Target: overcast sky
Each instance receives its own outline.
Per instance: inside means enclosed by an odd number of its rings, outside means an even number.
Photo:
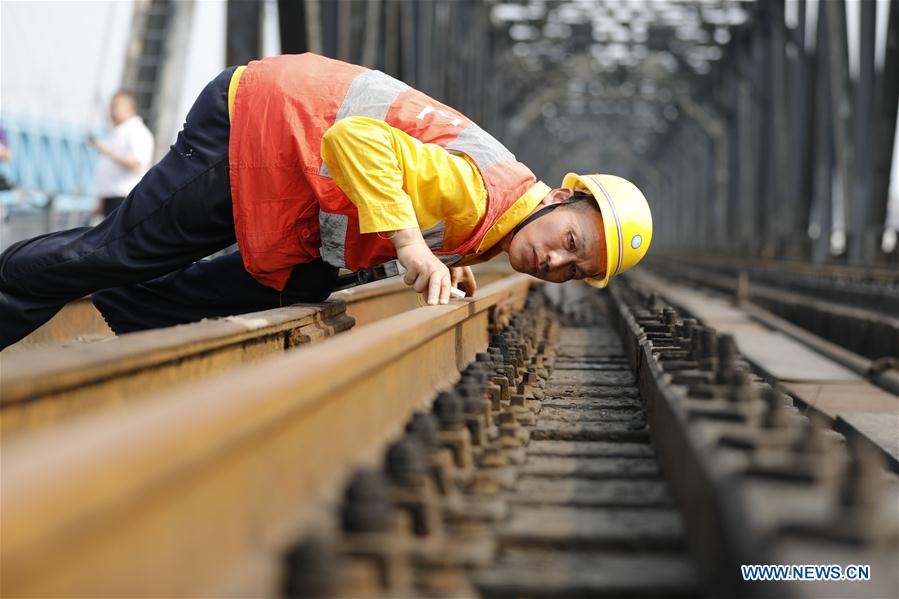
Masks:
[[[5,114],[28,116],[67,123],[77,126],[106,127],[108,98],[121,86],[126,46],[130,35],[133,4],[132,0],[65,1],[3,0],[0,4],[0,110]],[[206,83],[224,68],[225,6],[224,0],[199,0],[195,4],[191,25],[191,33],[179,105],[171,108],[176,111],[179,126],[196,96]],[[278,47],[275,0],[266,0],[264,35],[265,54],[275,54]],[[175,138],[177,129],[163,134],[169,138],[162,150]]]

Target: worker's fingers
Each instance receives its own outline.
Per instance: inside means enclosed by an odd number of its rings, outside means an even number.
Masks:
[[[476,278],[475,278],[474,274],[469,267],[465,267],[464,271],[464,275],[462,279],[462,283],[464,286],[467,293],[468,297],[472,297],[475,295],[477,288]]]
[[[432,277],[428,272],[423,270],[424,271],[420,271],[417,277],[414,282],[413,287],[415,291],[419,293],[423,293],[427,291]]]
[[[427,303],[429,305],[436,305],[440,299],[441,293],[442,278],[442,273],[435,270],[431,275],[429,281]]]
[[[458,287],[459,283],[463,278],[463,268],[454,267],[450,268],[451,280],[451,285],[454,287]]]
[[[418,277],[418,271],[415,269],[411,269],[406,271],[403,278],[404,283],[409,286],[413,285]]]
[[[446,304],[449,302],[450,294],[450,289],[452,286],[451,278],[448,273],[441,278],[440,296],[439,297],[440,304]]]

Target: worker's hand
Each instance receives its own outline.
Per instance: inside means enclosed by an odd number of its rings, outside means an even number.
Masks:
[[[426,294],[428,305],[448,304],[450,294],[451,280],[449,269],[433,254],[425,242],[419,229],[405,229],[393,233],[390,238],[396,248],[398,260],[406,270],[403,281],[414,288],[416,292]]]
[[[398,259],[407,271],[404,276],[404,282],[414,288],[417,293],[427,294],[427,305],[447,304],[449,300],[451,281],[449,269],[433,254],[423,240],[421,244],[413,244],[397,248]]]
[[[464,266],[466,267],[454,267],[450,268],[451,279],[451,283],[453,287],[459,288],[466,292],[467,297],[474,297],[477,287],[475,277],[470,267]]]

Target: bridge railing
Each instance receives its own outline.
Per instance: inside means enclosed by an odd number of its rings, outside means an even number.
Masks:
[[[7,144],[12,152],[11,160],[0,162],[0,172],[14,187],[0,194],[0,250],[21,239],[54,230],[87,224],[93,207],[92,182],[98,154],[87,142],[89,128],[47,121],[20,115],[4,114],[0,117],[0,124],[6,132]]]

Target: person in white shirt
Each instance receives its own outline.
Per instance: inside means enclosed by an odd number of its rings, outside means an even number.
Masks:
[[[113,130],[100,141],[90,136],[89,141],[100,154],[94,178],[94,193],[98,198],[96,213],[105,217],[118,207],[151,166],[154,150],[154,140],[152,134],[138,115],[135,97],[130,92],[119,91],[112,98],[110,105],[110,117],[114,126]]]

